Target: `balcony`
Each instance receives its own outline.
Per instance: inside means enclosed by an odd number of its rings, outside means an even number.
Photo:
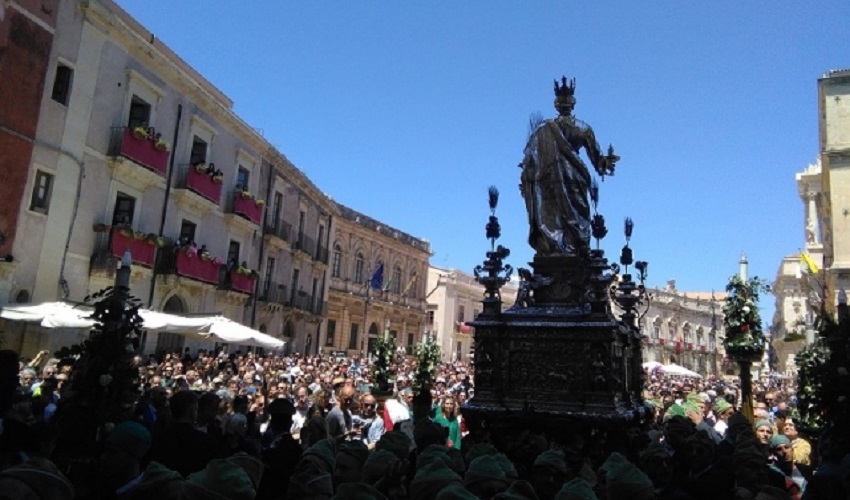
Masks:
[[[280,248],[284,248],[284,243],[290,241],[291,235],[291,225],[281,219],[279,219],[268,224],[265,224],[263,228],[263,234],[266,236],[270,236],[269,241],[274,245]]]
[[[234,269],[229,271],[223,269],[220,274],[219,287],[220,290],[235,291],[250,295],[254,293],[254,289],[257,277],[252,274],[244,274],[239,272]]]
[[[217,286],[220,284],[220,270],[222,263],[217,259],[209,259],[203,258],[196,253],[192,253],[181,247],[172,245],[162,249],[157,260],[156,272],[165,275],[172,274],[187,278],[204,283]]]
[[[329,252],[327,247],[318,244],[316,251],[314,260],[327,265],[329,260]]]
[[[299,233],[295,239],[293,246],[294,250],[300,251],[310,257],[310,259],[314,259],[316,252],[316,244],[314,240],[303,233]]]
[[[290,296],[285,305],[294,309],[316,315],[321,315],[325,313],[326,303],[317,301],[313,296],[302,292],[296,292]]]
[[[218,207],[221,200],[222,186],[221,177],[215,177],[206,171],[206,169],[200,170],[196,167],[190,164],[180,164],[176,174],[175,188],[183,192],[177,191],[177,196],[181,197],[185,203],[192,205],[202,213],[210,209]]]
[[[233,191],[229,198],[227,211],[228,215],[227,219],[229,223],[237,224],[248,230],[253,230],[261,224],[264,202],[253,198],[249,195],[245,196],[242,191],[237,189]]]
[[[118,263],[127,250],[131,252],[133,264],[147,268],[153,268],[158,241],[157,237],[151,233],[136,232],[129,228],[121,228],[98,225],[94,227],[96,234],[95,248],[91,260],[90,271],[104,273],[109,276],[113,276]]]
[[[126,182],[128,178],[134,178],[140,185],[149,186],[164,182],[168,166],[169,150],[157,148],[155,140],[148,137],[137,137],[132,130],[126,127],[112,127],[108,155],[120,161],[115,162],[111,165],[119,170],[118,176]],[[124,159],[130,160],[133,165],[125,165]]]
[[[258,298],[260,301],[270,303],[282,305],[286,304],[288,296],[286,286],[272,281],[266,281],[262,286]]]

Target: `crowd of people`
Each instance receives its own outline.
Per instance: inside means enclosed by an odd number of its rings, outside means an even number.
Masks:
[[[62,401],[74,362],[49,358],[46,352],[29,361],[9,351],[0,351],[0,376],[3,386],[0,413],[0,498],[117,498],[124,499],[219,498],[246,499],[327,498],[636,499],[847,499],[850,458],[843,455],[846,445],[823,435],[814,448],[797,427],[795,387],[778,379],[756,384],[754,423],[740,413],[740,392],[734,380],[673,378],[659,371],[646,373],[645,400],[656,409],[653,420],[602,456],[592,450],[595,442],[579,432],[567,442],[558,441],[537,429],[529,429],[523,454],[498,449],[469,433],[462,405],[474,394],[474,367],[462,361],[439,364],[430,387],[414,391],[415,360],[399,355],[394,366],[397,376],[392,396],[375,392],[367,359],[189,350],[184,352],[133,358],[139,381],[139,397],[130,419],[107,426],[100,437],[99,455],[85,473],[63,464],[61,469],[50,461],[57,420],[62,418]]]

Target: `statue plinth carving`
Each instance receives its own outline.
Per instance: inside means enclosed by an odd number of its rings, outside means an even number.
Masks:
[[[566,433],[600,431],[621,432],[650,414],[642,402],[641,338],[636,325],[637,308],[645,299],[646,262],[635,263],[640,284],[633,282],[628,267],[634,263],[629,243],[633,224],[626,219],[626,244],[619,259],[626,273],[618,280],[619,264],[610,264],[598,243],[607,233],[604,217],[598,213],[599,187],[578,153],[584,149],[596,175],[612,175],[618,158],[610,146],[607,155],[602,155],[591,128],[572,117],[575,82],[563,79],[561,84],[555,83],[557,118],[536,123],[524,153],[520,188],[526,203],[530,227],[529,242],[536,252],[530,269],[519,268],[520,288],[516,303],[504,311],[499,290],[512,269],[502,263],[510,251],[495,242],[499,235],[492,190],[487,234],[492,246],[483,265],[476,268],[475,277],[485,288],[484,310],[471,324],[475,329],[475,395],[462,410],[476,438],[489,440],[501,448],[511,447],[508,441],[528,430],[548,433],[550,437],[567,439]],[[624,312],[619,319],[613,315],[611,307],[612,294]],[[591,249],[591,236],[596,240],[596,249]]]

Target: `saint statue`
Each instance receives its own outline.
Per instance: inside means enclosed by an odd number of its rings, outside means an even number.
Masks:
[[[577,255],[589,247],[591,231],[591,213],[588,196],[591,185],[591,174],[579,154],[583,147],[592,166],[600,176],[612,175],[618,158],[609,145],[608,155],[603,155],[591,127],[573,116],[575,79],[569,81],[563,76],[561,85],[555,80],[555,107],[559,114],[556,118],[543,121],[533,130],[524,151],[524,158],[520,166],[522,170],[520,188],[527,207],[530,228],[529,243],[539,256],[566,255]]]

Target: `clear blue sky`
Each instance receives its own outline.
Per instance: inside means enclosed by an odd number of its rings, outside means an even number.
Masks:
[[[636,221],[632,243],[637,258],[649,260],[650,286],[675,278],[681,290],[722,290],[744,250],[749,257],[751,274],[773,279],[783,256],[797,252],[803,243],[803,205],[796,191],[794,174],[816,160],[818,150],[817,79],[827,70],[850,66],[850,1],[834,0],[757,2],[613,1],[606,2],[470,1],[227,2],[220,0],[118,0],[123,7],[235,102],[234,109],[335,200],[432,243],[432,264],[470,271],[484,259],[488,185],[496,185],[502,193],[499,209],[504,244],[513,251],[508,263],[523,267],[534,256],[526,241],[526,213],[518,189],[521,158],[531,112],[553,117],[552,79],[563,74],[577,79],[577,116],[592,126],[602,146],[612,143],[622,158],[613,177],[602,183],[600,208],[611,230],[603,245],[614,259],[623,243],[621,221],[628,215]],[[762,302],[772,312],[772,298]]]

